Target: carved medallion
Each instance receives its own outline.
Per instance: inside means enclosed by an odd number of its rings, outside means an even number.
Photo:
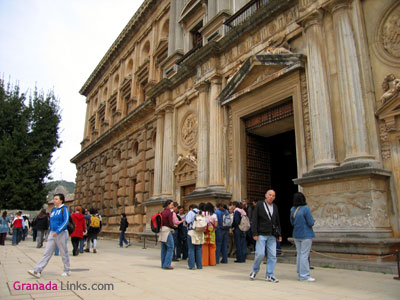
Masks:
[[[395,2],[386,12],[381,19],[380,24],[377,29],[375,36],[376,42],[374,46],[374,49],[379,58],[383,59],[386,63],[395,64],[396,66],[400,66],[400,6],[399,2]]]
[[[195,144],[197,140],[198,128],[197,116],[191,112],[187,114],[183,120],[181,128],[181,137],[182,143],[186,148],[190,148]]]

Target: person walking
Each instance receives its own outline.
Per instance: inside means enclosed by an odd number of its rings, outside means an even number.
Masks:
[[[90,244],[92,241],[93,247],[93,253],[97,253],[97,237],[100,231],[102,226],[101,221],[96,209],[92,208],[90,210],[90,214],[84,216],[86,220],[87,218],[89,226],[87,237],[87,245],[85,250],[83,251],[87,252],[90,252]]]
[[[72,218],[75,225],[75,231],[70,234],[72,246],[73,246],[73,256],[77,256],[79,253],[79,248],[80,242],[83,238],[83,235],[86,231],[86,223],[84,215],[82,213],[82,208],[79,206],[77,206],[74,213],[72,214]]]
[[[18,211],[15,216],[15,217],[12,222],[13,231],[12,244],[14,246],[18,245],[22,238],[23,231],[24,225],[24,221],[22,217],[21,218],[22,212]]]
[[[175,269],[171,265],[173,257],[174,246],[173,231],[174,233],[173,213],[172,211],[174,204],[172,200],[166,200],[163,205],[164,209],[161,213],[162,217],[162,226],[159,238],[159,240],[161,243],[161,267],[166,270],[170,270]]]
[[[120,231],[119,247],[123,248],[123,243],[125,243],[127,248],[128,247],[130,246],[130,243],[126,240],[125,235],[126,229],[128,228],[129,224],[127,220],[126,214],[124,213],[121,214],[120,229],[121,233]]]
[[[41,248],[43,245],[44,235],[46,230],[48,230],[49,226],[49,219],[48,217],[45,209],[42,209],[38,215],[35,219],[36,234],[36,238],[37,248]]]
[[[316,280],[310,276],[309,256],[312,244],[312,240],[315,236],[314,232],[312,228],[314,224],[314,220],[310,209],[307,205],[305,196],[300,192],[294,194],[293,199],[293,206],[290,211],[290,221],[293,226],[293,236],[296,247],[297,253],[297,268],[298,280],[303,281],[313,282]]]
[[[9,226],[10,220],[8,216],[7,215],[7,211],[3,211],[2,215],[0,219],[0,245],[3,245],[4,247],[5,243],[6,237],[9,231],[10,231]]]
[[[249,276],[251,280],[255,279],[256,275],[260,270],[260,265],[265,256],[265,245],[267,245],[267,250],[268,254],[266,276],[265,280],[276,283],[280,281],[274,276],[274,271],[277,259],[276,256],[276,241],[282,242],[282,238],[280,233],[281,229],[278,210],[277,206],[273,202],[275,199],[276,195],[274,190],[268,190],[265,195],[265,201],[258,201],[253,211],[252,221],[253,237],[256,242],[256,251],[253,265],[253,269]]]
[[[64,194],[55,194],[53,200],[54,206],[51,212],[50,217],[50,232],[49,232],[45,250],[43,257],[39,263],[35,266],[33,270],[28,270],[28,274],[40,279],[41,273],[46,266],[50,260],[57,246],[63,259],[62,260],[64,265],[64,270],[61,276],[70,276],[70,262],[68,252],[68,245],[67,247],[68,235],[67,227],[69,220],[69,213],[68,208],[64,205],[65,199]]]

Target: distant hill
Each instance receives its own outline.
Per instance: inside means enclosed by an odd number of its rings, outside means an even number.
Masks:
[[[63,180],[58,180],[60,181],[55,181],[47,182],[46,185],[49,189],[51,191],[53,191],[57,186],[61,185],[65,187],[69,194],[70,193],[74,193],[75,182],[70,182]]]

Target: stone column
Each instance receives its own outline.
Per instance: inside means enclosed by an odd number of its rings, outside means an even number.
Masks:
[[[211,79],[210,106],[210,126],[209,130],[210,143],[209,147],[210,151],[209,162],[209,186],[217,186],[224,187],[224,178],[223,174],[224,166],[224,157],[223,153],[224,147],[223,128],[224,124],[224,116],[223,109],[220,104],[217,98],[221,90],[221,76],[216,76]]]
[[[163,159],[163,150],[164,128],[164,113],[162,112],[158,112],[157,115],[157,124],[155,153],[154,174],[154,196],[158,196],[161,194],[162,186],[162,173],[163,163],[162,165]]]
[[[184,4],[184,0],[176,0],[176,13],[174,21],[176,25],[175,26],[175,51],[179,50],[183,51],[184,46],[183,45],[183,33],[182,29],[181,24],[178,23],[178,20],[182,11]]]
[[[207,8],[207,21],[209,21],[216,15],[217,9],[217,2],[219,1],[208,1]]]
[[[175,45],[175,36],[176,26],[178,26],[176,18],[176,0],[171,0],[170,4],[170,8],[169,27],[168,46],[168,56],[172,55],[175,51],[176,50]]]
[[[360,69],[354,35],[349,12],[349,0],[338,0],[331,7],[333,18],[334,32],[336,45],[339,88],[340,99],[343,118],[343,122],[345,142],[345,161],[366,160],[374,159],[369,150],[365,109],[363,101],[363,94],[360,75]]]
[[[173,107],[174,106],[170,105],[165,108],[164,133],[163,149],[162,172],[162,195],[172,195],[173,179],[173,165],[174,161],[173,144],[173,136],[172,132],[173,124]]]
[[[328,77],[326,71],[326,56],[324,50],[326,43],[322,26],[322,13],[317,12],[304,21],[305,34],[307,45],[307,74],[309,94],[309,102],[311,129],[311,136],[314,158],[314,168],[325,167],[334,167],[338,165],[335,157],[333,133],[330,106],[330,98],[328,86]]]
[[[198,157],[196,189],[204,189],[207,187],[208,183],[209,170],[208,169],[209,160],[208,153],[209,149],[208,144],[208,133],[209,135],[208,127],[208,111],[207,107],[209,86],[209,82],[202,82],[196,87],[199,92],[198,111],[198,146],[197,153]]]

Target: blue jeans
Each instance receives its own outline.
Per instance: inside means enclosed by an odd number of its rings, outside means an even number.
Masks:
[[[192,239],[190,235],[187,236],[188,252],[188,265],[189,269],[193,269],[196,263],[197,269],[202,269],[202,245],[200,244],[201,245],[192,244]]]
[[[79,248],[79,252],[82,253],[84,252],[84,248],[85,238],[84,236],[80,241]]]
[[[236,258],[237,262],[244,262],[246,261],[247,249],[246,236],[246,232],[244,232],[237,228],[235,228],[234,231],[234,236],[236,248]]]
[[[168,237],[167,242],[161,242],[161,266],[162,268],[166,268],[171,266],[172,259],[173,257],[174,245],[173,234],[170,232],[168,235]]]
[[[216,263],[227,263],[228,261],[228,247],[229,229],[225,229],[217,228],[215,232],[216,232]],[[222,257],[221,262],[219,259],[221,253],[222,253]]]
[[[310,276],[310,272],[309,261],[308,259],[311,248],[312,243],[312,239],[298,239],[294,238],[295,246],[296,244],[297,256],[297,267],[298,279],[301,280],[306,280],[311,277]]]
[[[267,265],[266,276],[274,276],[274,269],[277,261],[276,254],[276,238],[273,236],[267,236],[259,235],[256,244],[256,250],[254,262],[253,267],[253,272],[258,273],[260,270],[260,265],[265,256],[265,249],[267,246],[268,257],[267,261]]]
[[[12,243],[13,245],[17,244],[21,241],[22,237],[22,228],[18,228],[14,227],[13,230]]]
[[[127,246],[129,244],[125,237],[125,231],[121,231],[120,235],[119,244],[121,248],[123,245],[124,242]]]

